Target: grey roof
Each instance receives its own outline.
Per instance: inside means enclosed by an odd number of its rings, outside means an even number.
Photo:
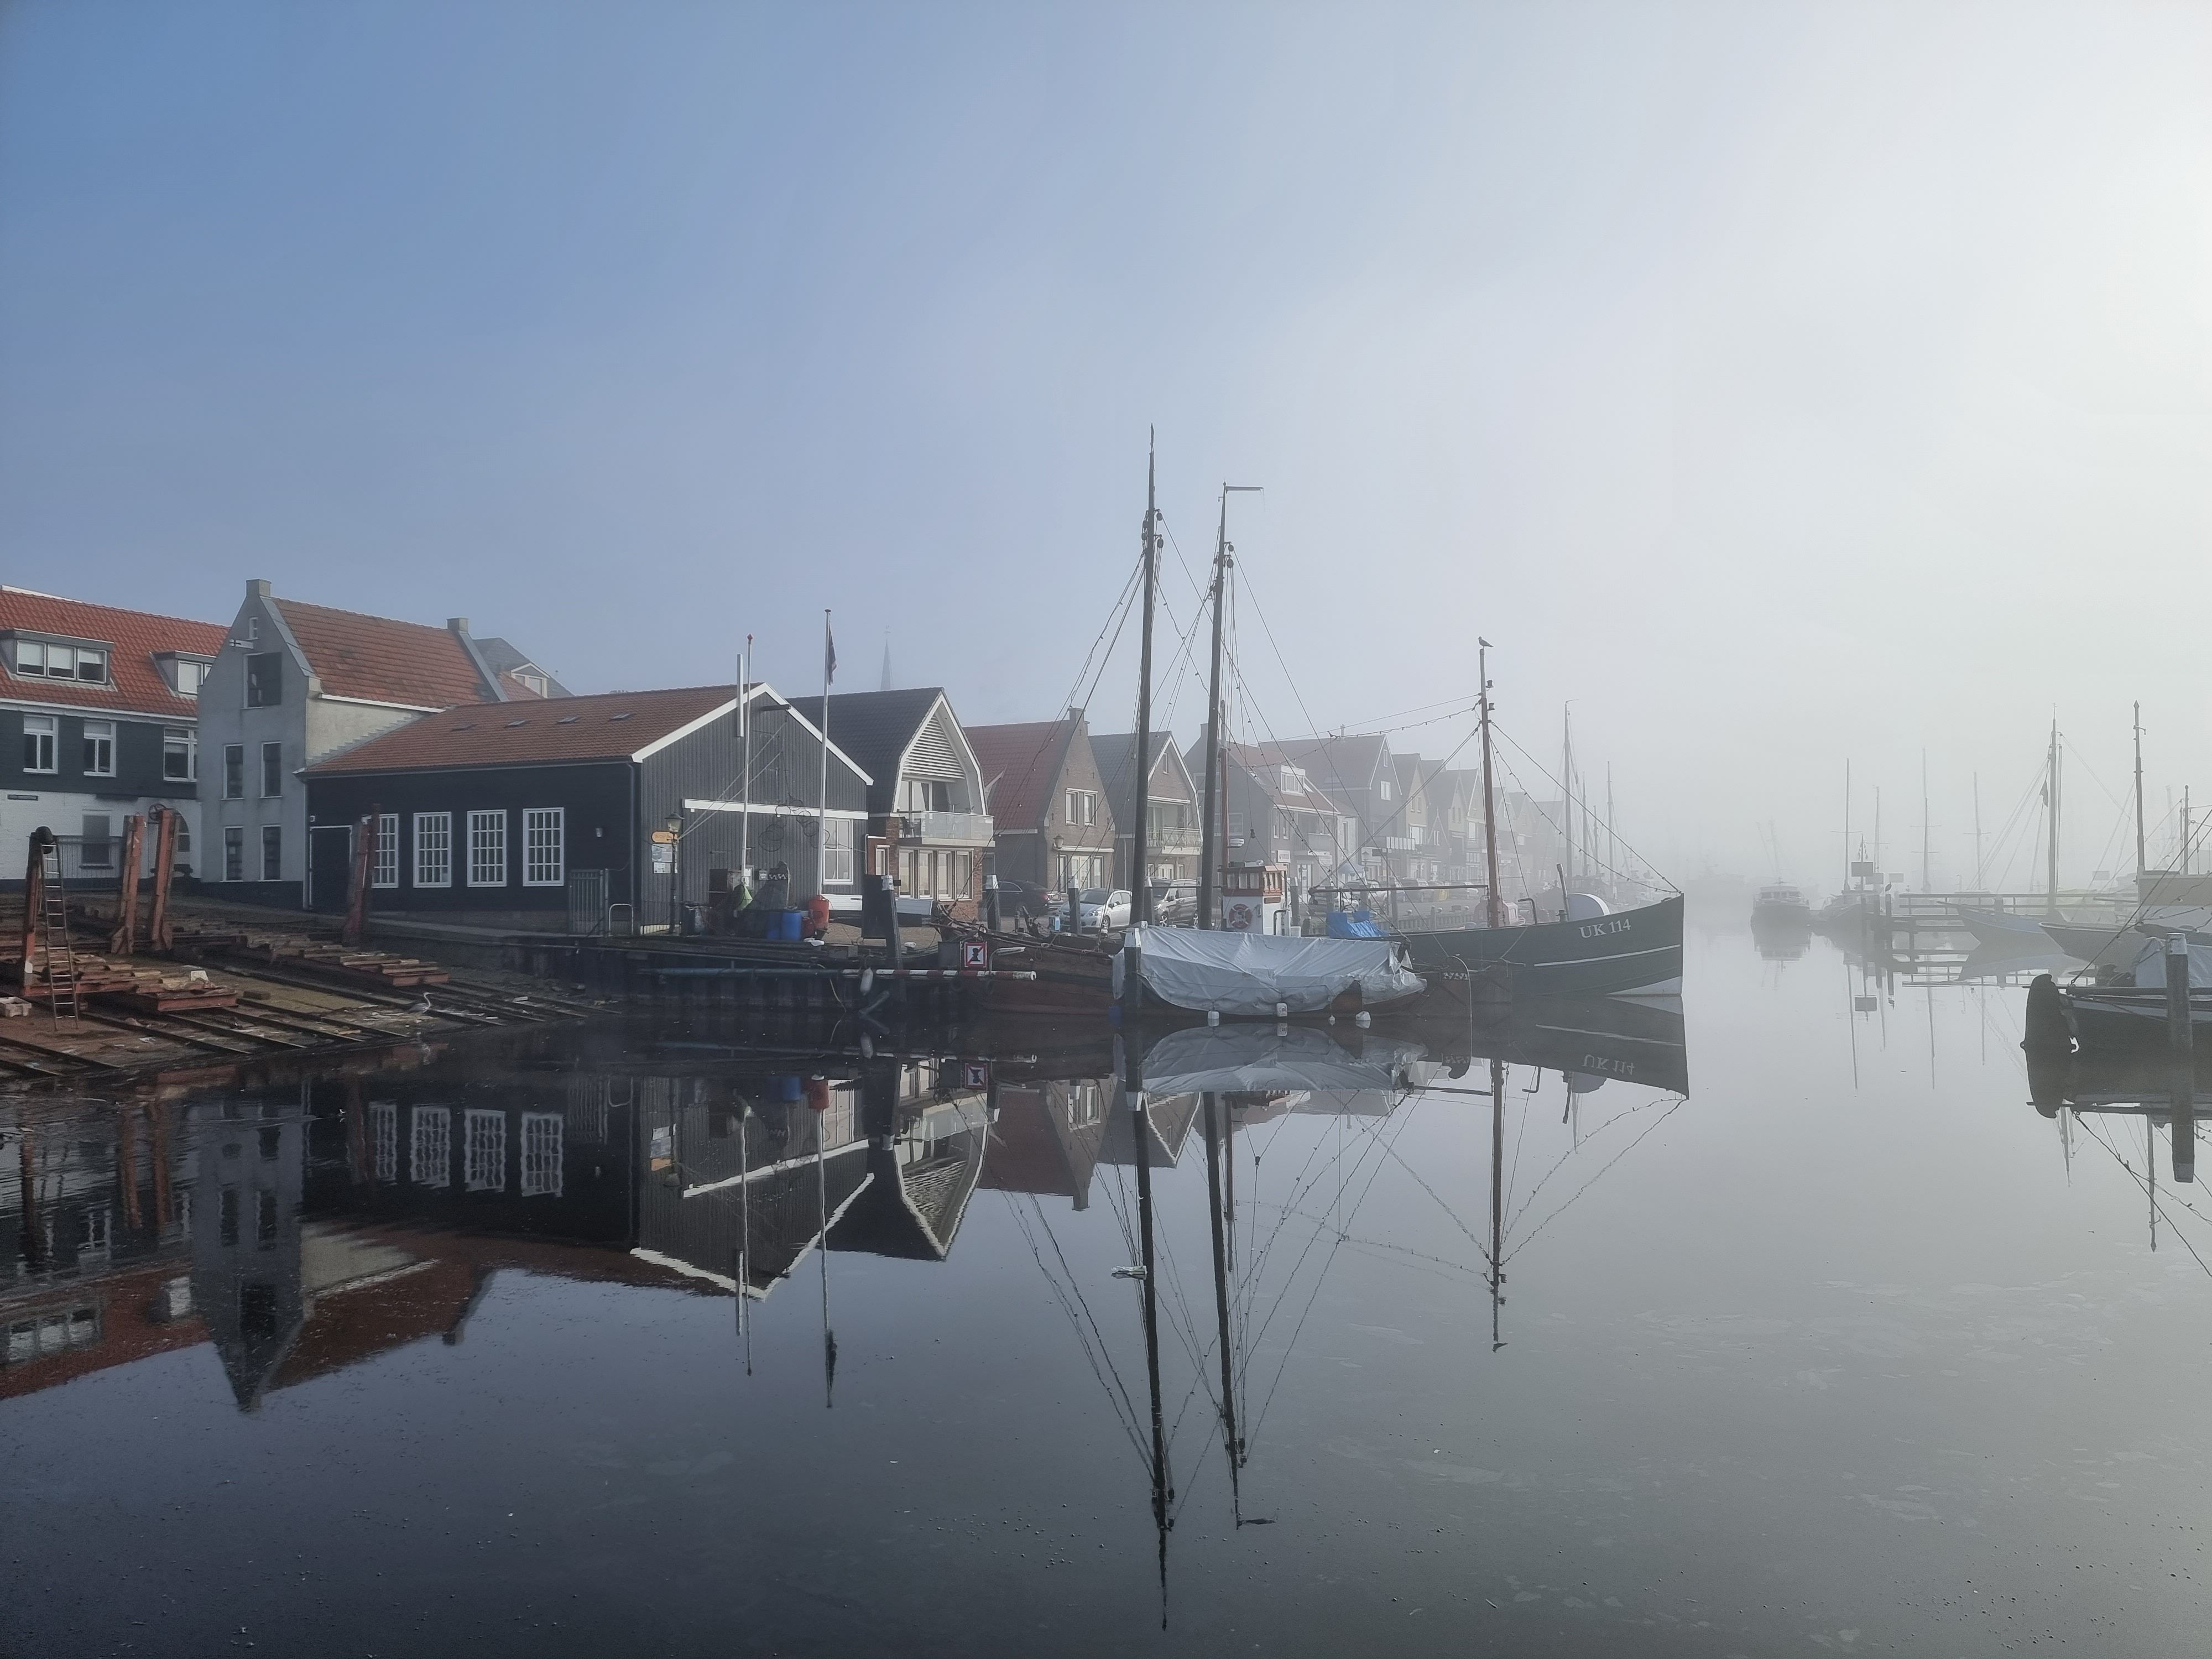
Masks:
[[[471,635],[471,641],[494,674],[513,673],[526,668],[544,676],[551,696],[564,696],[571,695],[544,666],[525,655],[502,637],[480,637]]]
[[[890,812],[896,797],[900,759],[944,691],[940,687],[921,687],[884,691],[833,694],[830,699],[829,738],[875,781],[869,790],[868,803],[872,813]],[[791,707],[818,729],[823,726],[821,696],[787,698]]]
[[[1125,800],[1132,785],[1132,772],[1136,738],[1134,732],[1105,735],[1092,734],[1091,740],[1095,762],[1109,803],[1115,804],[1117,824],[1126,812]],[[1146,776],[1155,772],[1174,741],[1171,733],[1157,732],[1151,734],[1151,762]]]

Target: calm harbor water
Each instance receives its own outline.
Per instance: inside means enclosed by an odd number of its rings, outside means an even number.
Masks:
[[[597,1030],[398,1053],[372,1071],[138,1103],[46,1101],[5,1114],[12,1247],[0,1424],[10,1653],[1390,1653],[2179,1652],[2200,1648],[2212,1489],[2199,1398],[2212,1314],[2212,1228],[2197,1191],[2159,1182],[2155,1249],[2140,1117],[2040,1114],[2027,1103],[2017,986],[1873,985],[1826,942],[1774,960],[1735,925],[1693,933],[1683,1021],[1599,1010],[1468,1034],[1188,1040],[1132,1055],[1152,1084],[1140,1130],[1100,1032],[965,1032],[882,1058],[749,1046],[710,1026]],[[1493,1170],[1504,1284],[1492,1297]]]

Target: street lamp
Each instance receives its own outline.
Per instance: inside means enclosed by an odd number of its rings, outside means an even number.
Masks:
[[[665,821],[665,827],[670,835],[671,913],[670,931],[672,936],[680,936],[682,931],[680,922],[680,846],[684,818],[680,811],[670,815]]]

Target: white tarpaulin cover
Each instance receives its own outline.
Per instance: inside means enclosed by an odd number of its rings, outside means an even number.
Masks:
[[[2165,957],[2166,941],[2160,937],[2148,939],[2135,963],[2135,977],[2137,988],[2163,988],[2167,985]],[[2212,990],[2212,946],[2192,943],[2188,945],[2190,985],[2192,991]]]
[[[1352,985],[1358,986],[1364,1006],[1377,1006],[1419,994],[1425,983],[1403,965],[1402,946],[1394,940],[1344,939],[1148,926],[1129,930],[1124,942],[1139,949],[1146,992],[1170,1006],[1194,1011],[1266,1017],[1275,1015],[1279,1004],[1293,1014],[1322,1011]],[[1116,958],[1117,984],[1127,955]]]
[[[1424,1057],[1425,1050],[1419,1044],[1363,1036],[1360,1054],[1353,1054],[1322,1030],[1304,1025],[1280,1031],[1269,1025],[1226,1024],[1175,1030],[1152,1043],[1143,1055],[1141,1081],[1147,1094],[1331,1092],[1395,1091],[1407,1085],[1407,1070]]]

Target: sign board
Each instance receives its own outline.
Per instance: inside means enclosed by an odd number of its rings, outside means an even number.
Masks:
[[[1871,861],[1853,861],[1850,867],[1850,874],[1854,879],[1872,879],[1875,878],[1875,867]]]
[[[664,829],[653,831],[651,835],[651,842],[657,846],[673,845],[678,839],[677,833]]]
[[[656,842],[652,848],[652,872],[656,875],[668,875],[673,873],[675,848],[672,844]]]
[[[963,1087],[975,1091],[988,1087],[988,1066],[987,1062],[969,1061],[963,1065]]]
[[[989,968],[989,945],[988,940],[966,940],[962,943],[962,966],[963,969],[986,970]]]

